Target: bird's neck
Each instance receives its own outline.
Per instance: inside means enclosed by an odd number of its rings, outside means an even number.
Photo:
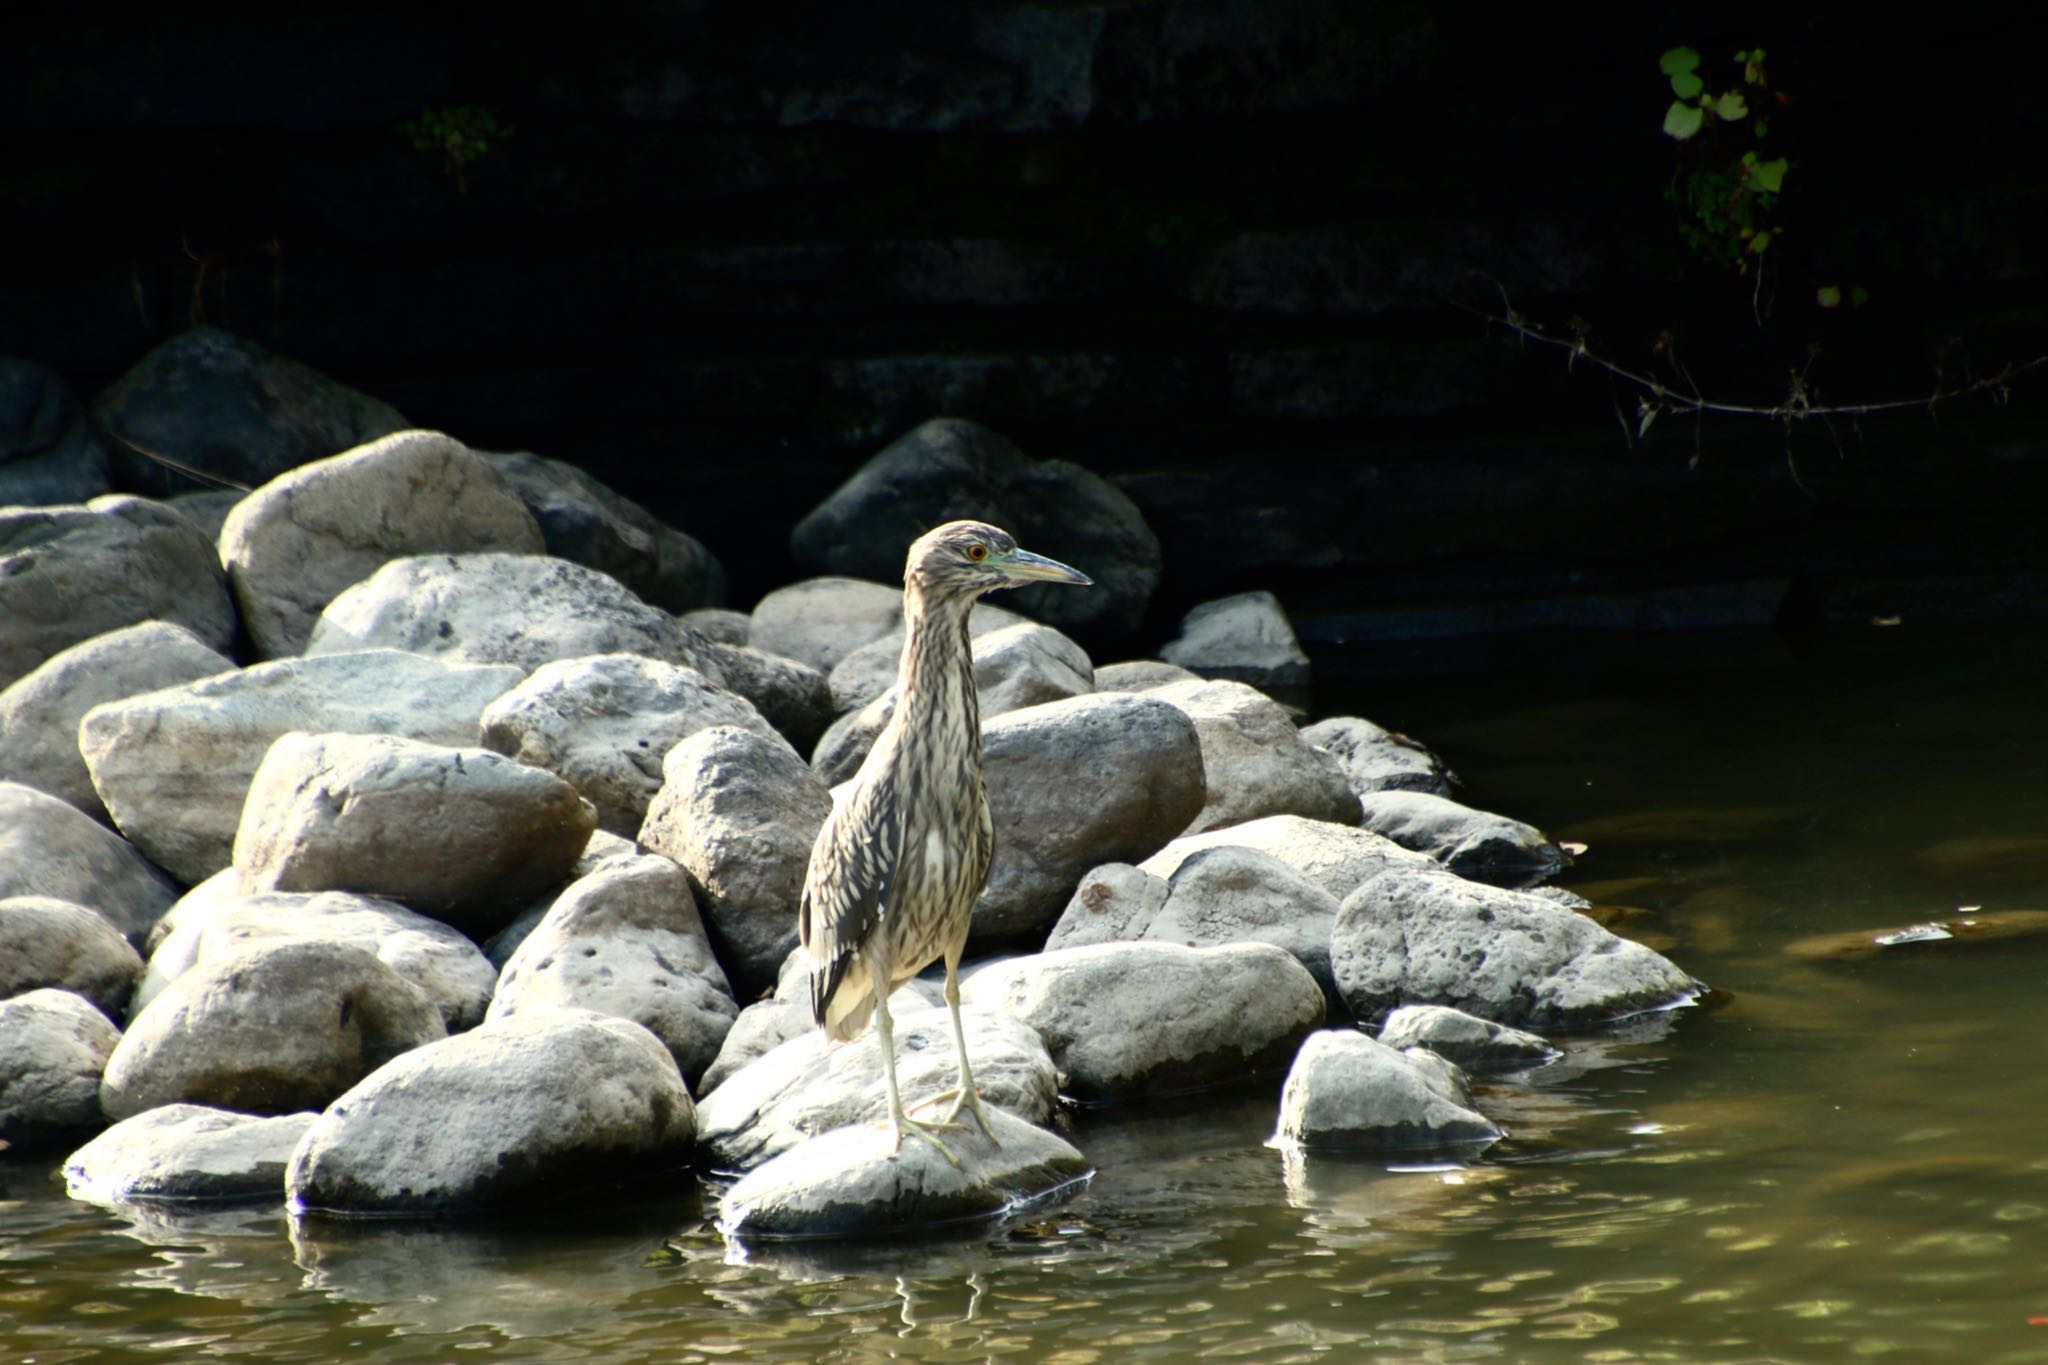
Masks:
[[[974,602],[973,596],[924,594],[914,583],[906,586],[904,599],[905,641],[899,665],[896,723],[918,729],[931,715],[966,717],[978,741],[978,697],[974,681],[968,622]],[[978,756],[978,742],[973,747]]]

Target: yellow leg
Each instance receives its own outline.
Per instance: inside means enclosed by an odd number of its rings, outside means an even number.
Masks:
[[[895,1150],[900,1152],[902,1142],[906,1134],[915,1134],[930,1142],[955,1169],[961,1167],[958,1158],[935,1134],[952,1126],[947,1123],[927,1124],[910,1119],[901,1101],[894,1065],[893,1026],[886,998],[878,994],[876,1017],[879,1038],[882,1049],[890,1110],[890,1122],[895,1136]],[[879,980],[886,984],[887,977],[885,973]]]
[[[960,996],[957,975],[957,957],[948,955],[945,992],[954,1030],[959,1067],[958,1090],[951,1096],[953,1103],[940,1122],[958,1127],[956,1122],[963,1108],[972,1114],[983,1133],[993,1145],[1000,1145],[981,1102],[971,1069],[960,1011]],[[940,1095],[933,1102],[943,1101],[948,1096]]]

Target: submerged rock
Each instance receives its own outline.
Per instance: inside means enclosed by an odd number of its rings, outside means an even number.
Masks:
[[[1274,1146],[1313,1150],[1369,1150],[1435,1148],[1489,1143],[1505,1135],[1500,1128],[1472,1109],[1458,1069],[1424,1054],[1411,1057],[1353,1031],[1323,1031],[1310,1036],[1300,1049],[1283,1088]]]
[[[1862,961],[1886,954],[1908,955],[1923,948],[1938,950],[2048,937],[2048,910],[2008,910],[1945,915],[1913,925],[1901,925],[1808,936],[1786,944],[1783,950],[1790,957],[1816,961]]]
[[[111,1021],[84,998],[63,989],[35,989],[0,1002],[0,1141],[25,1149],[71,1141],[104,1125],[99,1079],[121,1036]]]
[[[133,1200],[192,1201],[278,1200],[284,1197],[286,1167],[294,1149],[318,1116],[310,1111],[264,1118],[205,1106],[181,1103],[159,1107],[121,1121],[73,1153],[63,1166],[70,1197],[107,1205]]]

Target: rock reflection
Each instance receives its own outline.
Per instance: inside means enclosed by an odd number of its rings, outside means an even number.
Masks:
[[[1334,1250],[1370,1249],[1393,1253],[1427,1246],[1453,1228],[1468,1228],[1474,1216],[1491,1217],[1480,1208],[1482,1194],[1510,1178],[1504,1170],[1495,1167],[1446,1165],[1438,1168],[1390,1171],[1384,1161],[1291,1151],[1281,1154],[1286,1201],[1305,1215],[1304,1227],[1315,1243]]]
[[[285,1217],[280,1205],[230,1205],[136,1202],[102,1204],[115,1221],[113,1228],[151,1249],[154,1260],[130,1271],[133,1284],[169,1289],[182,1294],[241,1303],[271,1303],[298,1290],[298,1274],[279,1235]]]

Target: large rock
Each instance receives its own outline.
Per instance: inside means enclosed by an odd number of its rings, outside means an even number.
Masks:
[[[1083,876],[1074,894],[1042,946],[1046,951],[1141,939],[1166,901],[1170,889],[1168,880],[1127,863],[1110,863],[1096,867]]]
[[[1358,824],[1360,813],[1357,799],[1332,758],[1302,740],[1286,708],[1246,684],[1225,680],[1168,684],[1138,695],[1177,706],[1191,718],[1199,735],[1207,787],[1207,801],[1186,832],[1197,833],[1276,814],[1291,814],[1335,823]]]
[[[184,901],[174,908],[178,925],[154,947],[129,1011],[136,1015],[193,966],[229,957],[258,942],[310,941],[353,946],[374,955],[434,1003],[450,1033],[470,1028],[482,1020],[497,982],[497,970],[469,938],[449,925],[388,900],[343,892],[241,894],[239,878],[232,892],[188,908]]]
[[[261,1117],[193,1104],[170,1104],[122,1120],[73,1153],[64,1164],[68,1193],[75,1198],[103,1204],[117,1204],[132,1200],[222,1202],[244,1200],[280,1201],[284,1197],[285,1173],[292,1152],[318,1116],[311,1112]]]
[[[85,998],[67,991],[47,987],[0,1001],[0,1141],[24,1149],[70,1141],[105,1124],[100,1097],[100,1077],[119,1041],[119,1030]]]
[[[1122,661],[1097,667],[1095,671],[1095,683],[1097,692],[1138,692],[1149,691],[1172,683],[1199,680],[1199,675],[1186,668],[1159,660],[1142,659]]]
[[[827,675],[804,663],[748,646],[738,646],[700,638],[693,646],[729,690],[749,701],[759,713],[800,752],[807,752],[831,722],[833,710]]]
[[[908,540],[881,583],[833,576],[806,580],[767,593],[752,610],[748,643],[753,647],[791,658],[828,673],[845,657],[861,647],[902,629],[900,589],[886,585],[901,579]]]
[[[394,899],[481,938],[503,927],[525,903],[565,882],[596,825],[595,809],[561,778],[487,750],[431,745],[395,736],[292,732],[274,743],[252,782],[234,846],[234,862],[247,892],[347,890]]]
[[[0,506],[16,506],[79,503],[110,491],[109,465],[105,449],[90,424],[85,421],[73,391],[53,369],[34,361],[0,356]]]
[[[694,1083],[715,1058],[739,1011],[723,972],[712,953],[686,874],[665,856],[641,853],[612,860],[570,884],[505,964],[488,1016],[492,1021],[575,1007],[631,1020],[648,1029],[668,1049],[686,1082]]]
[[[1310,661],[1301,648],[1286,613],[1272,593],[1258,590],[1198,604],[1182,619],[1179,636],[1161,648],[1161,659],[1209,678],[1231,679],[1263,689],[1305,688],[1310,681]]]
[[[256,489],[233,509],[223,525],[218,546],[246,626],[260,656],[274,658],[302,653],[321,611],[340,593],[395,558],[433,553],[502,552],[538,554],[545,548],[540,527],[519,497],[490,464],[458,441],[439,432],[407,430],[292,469]]]
[[[42,896],[0,898],[0,999],[43,988],[57,988],[83,996],[109,1018],[120,1018],[144,966],[135,949],[106,916],[84,905]]]
[[[1044,1197],[1089,1175],[1088,1161],[1065,1140],[997,1108],[988,1109],[996,1142],[973,1126],[942,1138],[959,1165],[954,1165],[930,1143],[912,1136],[898,1145],[888,1125],[871,1123],[841,1128],[806,1141],[745,1175],[724,1194],[719,1228],[730,1238],[859,1237],[998,1217],[1025,1202]]]
[[[231,484],[252,488],[296,465],[346,450],[409,425],[394,409],[254,342],[211,327],[194,327],[158,345],[94,402],[94,417],[112,438],[113,462],[123,485],[162,495],[203,485],[137,451],[159,454]]]
[[[153,618],[186,627],[206,645],[225,652],[234,640],[235,618],[224,575],[211,542],[190,520],[163,504],[123,495],[108,495],[83,504],[48,507],[0,507],[0,687],[7,686],[58,653],[81,642]]]
[[[1100,635],[1128,633],[1138,626],[1161,575],[1159,542],[1130,498],[1100,476],[1066,461],[1033,459],[996,433],[967,420],[941,417],[924,423],[885,448],[798,524],[790,539],[797,561],[819,571],[885,581],[898,579],[909,543],[934,526],[962,517],[999,524],[1025,545],[1090,574],[1096,590],[1074,595],[1043,586],[1019,590],[1010,601],[1021,612],[1071,631]]]
[[[232,671],[236,664],[184,628],[161,621],[148,621],[99,636],[61,651],[0,692],[0,774],[58,796],[92,817],[110,822],[79,747],[79,724],[86,712],[99,704]]]
[[[1570,863],[1569,854],[1535,827],[1502,815],[1476,810],[1443,797],[1416,790],[1367,793],[1360,798],[1364,826],[1413,851],[1425,853],[1464,878],[1505,887],[1523,887],[1550,877]]]
[[[893,629],[853,649],[838,660],[830,670],[829,681],[833,709],[837,714],[857,709],[887,692],[896,681],[905,634],[899,617]],[[1025,623],[1027,619],[983,599],[972,606],[967,622],[971,641]],[[1087,656],[1068,640],[1062,651],[1071,661],[1076,654],[1084,666]]]
[[[888,1106],[879,1036],[872,1028],[849,1044],[831,1044],[815,1029],[788,1040],[733,1074],[703,1100],[698,1114],[698,1140],[720,1168],[748,1170],[834,1129],[887,1119]],[[963,1007],[962,1016],[972,1070],[984,1102],[1038,1123],[1051,1116],[1057,1101],[1057,1075],[1044,1043],[1032,1029],[1000,1012]],[[894,1016],[897,1081],[906,1107],[950,1089],[957,1079],[958,1063],[949,1010],[928,1006]]]
[[[1311,974],[1285,950],[1260,942],[1196,949],[1161,942],[1104,944],[1049,952],[990,965],[973,975],[962,988],[967,1001],[1006,1012],[1031,1025],[1044,1040],[1060,1072],[1065,1092],[1088,1101],[1179,1093],[1228,1084],[1286,1064],[1300,1041],[1325,1018],[1325,996]]]
[[[783,972],[774,996],[756,1001],[740,1011],[710,1067],[703,1074],[695,1090],[700,1101],[732,1075],[789,1040],[817,1030],[810,995],[808,963],[803,953],[793,953]],[[890,996],[892,1018],[943,1003],[940,986],[915,977]]]
[[[637,833],[661,781],[661,764],[668,751],[687,736],[714,725],[732,725],[771,737],[775,731],[748,700],[710,682],[696,670],[633,654],[607,654],[548,663],[487,707],[480,722],[483,746],[562,777],[596,806],[599,828],[630,838]]]
[[[121,831],[187,884],[196,884],[227,865],[250,782],[273,741],[290,730],[389,733],[436,744],[474,744],[483,707],[521,680],[514,667],[464,665],[385,650],[311,659],[282,660],[100,705],[87,713],[80,727],[80,744],[96,788]]]
[[[336,597],[322,612],[305,649],[309,656],[383,647],[455,661],[512,664],[527,673],[556,660],[606,653],[632,653],[697,668],[715,681],[724,681],[693,635],[672,616],[641,601],[620,584],[595,570],[548,556],[482,553],[398,558]]]
[[[1538,896],[1472,883],[1441,869],[1392,868],[1362,885],[1343,902],[1331,939],[1332,964],[1339,988],[1358,1019],[1377,1022],[1401,1004],[1443,1004],[1500,1023],[1545,1031],[1585,1028],[1637,1013],[1688,1003],[1705,987],[1655,951],[1611,934],[1591,919]]]
[[[726,577],[721,563],[695,538],[674,528],[572,464],[524,452],[485,455],[539,522],[549,555],[591,567],[619,581],[647,603],[679,614],[723,602]]]
[[[1504,1135],[1499,1127],[1472,1109],[1457,1069],[1441,1062],[1431,1066],[1428,1053],[1411,1057],[1353,1031],[1322,1031],[1311,1036],[1302,1046],[1283,1087],[1274,1146],[1309,1150],[1372,1150],[1459,1147],[1490,1143]]]
[[[1379,1042],[1398,1051],[1420,1046],[1465,1070],[1505,1070],[1540,1065],[1563,1055],[1541,1037],[1442,1005],[1403,1006],[1389,1014],[1380,1027]]]
[[[664,782],[649,808],[639,842],[682,865],[701,892],[699,901],[721,960],[743,999],[771,983],[796,940],[798,901],[813,842],[832,806],[828,790],[785,742],[733,726],[716,726],[694,733],[670,750],[663,763]]]
[[[1010,712],[984,725],[984,774],[995,832],[995,854],[988,881],[974,909],[973,939],[982,945],[1033,939],[1054,923],[1084,872],[1105,862],[1134,862],[1155,853],[1201,809],[1205,794],[1203,765],[1195,727],[1180,709],[1146,696],[1113,694],[1084,696]]]
[[[366,1212],[433,1213],[519,1208],[586,1183],[617,1183],[683,1163],[695,1128],[692,1101],[670,1054],[647,1030],[627,1020],[565,1009],[500,1021],[414,1051],[377,1071],[329,1106],[303,1138],[291,1161],[286,1185],[294,1207]]]
[[[1176,839],[1141,864],[1144,871],[1168,879],[1184,860],[1205,849],[1228,846],[1247,848],[1271,854],[1340,901],[1353,890],[1392,865],[1428,869],[1439,866],[1425,855],[1405,850],[1384,837],[1359,828],[1292,815],[1278,815]]]
[[[1301,729],[1302,739],[1333,757],[1355,793],[1361,796],[1382,791],[1417,791],[1448,797],[1457,780],[1436,754],[1418,741],[1358,716],[1330,717]]]
[[[0,899],[41,895],[86,906],[101,913],[130,940],[138,943],[178,897],[178,887],[131,844],[67,803],[34,788],[0,780]]]
[[[105,1069],[99,1097],[108,1118],[119,1120],[161,1105],[182,1101],[272,1115],[319,1108],[392,1058],[446,1034],[440,1012],[424,994],[362,948],[313,941],[258,942],[228,956],[202,963],[179,977],[134,1018]]]

